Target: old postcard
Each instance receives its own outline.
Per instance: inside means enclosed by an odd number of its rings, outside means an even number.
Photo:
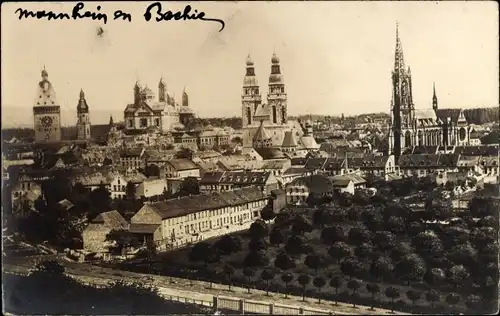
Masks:
[[[343,314],[492,314],[498,311],[499,251],[499,67],[498,6],[497,2],[269,1],[167,2],[142,1],[4,2],[1,8],[2,273],[4,314],[154,315],[175,314],[221,315],[228,314],[324,315]]]

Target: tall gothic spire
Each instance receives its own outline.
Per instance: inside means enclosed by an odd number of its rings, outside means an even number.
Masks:
[[[432,105],[434,110],[436,111],[438,108],[438,102],[436,92],[435,86],[435,82],[433,82],[433,90]]]
[[[396,72],[399,71],[404,71],[405,69],[403,50],[401,42],[399,35],[399,29],[398,22],[396,22],[396,41],[395,56],[395,60],[394,69]]]

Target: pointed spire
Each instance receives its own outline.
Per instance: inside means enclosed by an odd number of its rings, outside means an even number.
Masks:
[[[114,125],[113,118],[111,114],[110,116],[109,125],[112,126]]]
[[[80,99],[85,99],[85,97],[83,89],[81,89],[80,94]]]
[[[405,69],[403,50],[401,42],[399,35],[399,25],[397,21],[396,24],[396,42],[395,57],[395,61],[394,70],[397,71],[404,71]]]
[[[433,98],[437,98],[436,95],[435,82],[433,82]]]

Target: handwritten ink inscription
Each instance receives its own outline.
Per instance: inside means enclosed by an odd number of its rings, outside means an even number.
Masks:
[[[198,12],[198,10],[194,10],[194,14],[191,14],[191,5],[186,5],[183,12],[179,11],[174,13],[171,11],[162,12],[162,6],[160,2],[155,2],[147,7],[144,17],[146,21],[150,21],[152,18],[152,13],[156,7],[156,18],[155,18],[157,22],[165,21],[191,20],[198,20],[216,22],[222,24],[219,32],[223,30],[225,26],[225,22],[220,19],[209,18],[205,17],[205,11]]]
[[[105,25],[108,19],[106,13],[99,13],[101,6],[98,5],[96,9],[99,12],[82,11],[84,5],[81,1],[73,7],[71,14],[65,13],[55,13],[52,11],[38,11],[34,12],[30,10],[19,8],[14,12],[19,15],[19,19],[28,18],[44,19],[45,18],[48,20],[62,20],[66,19],[68,20],[73,19],[75,20],[80,19],[91,18],[92,20],[96,20],[103,21]]]
[[[31,18],[53,20],[73,20],[91,18],[89,19],[101,21],[105,24],[107,24],[108,18],[107,14],[100,12],[101,6],[97,6],[95,12],[83,10],[85,5],[81,2],[80,2],[75,5],[70,13],[55,13],[52,11],[39,10],[41,11],[34,11],[18,8],[15,12],[18,16],[19,20]],[[144,16],[145,21],[150,21],[154,18],[156,22],[166,21],[195,20],[220,23],[221,27],[219,32],[225,28],[225,23],[222,19],[211,18],[207,17],[205,12],[192,9],[191,5],[186,5],[183,11],[174,11],[168,10],[164,12],[162,10],[162,6],[160,2],[156,2],[151,4],[147,7],[143,16]],[[114,11],[114,20],[121,19],[131,22],[132,18],[131,14],[126,13],[121,10]]]

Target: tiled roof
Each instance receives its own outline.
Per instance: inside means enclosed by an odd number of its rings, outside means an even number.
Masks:
[[[460,115],[461,109],[438,109],[436,115],[444,122],[446,121],[448,117],[452,119],[450,120],[453,122],[457,122]]]
[[[302,136],[300,140],[301,144],[307,149],[318,149],[320,148],[320,144],[319,146],[313,136]]]
[[[297,146],[297,142],[295,138],[294,133],[291,131],[286,131],[282,145],[282,147],[295,147]]]
[[[259,188],[252,187],[250,188],[246,188],[223,192],[214,192],[210,194],[190,196],[177,199],[173,199],[149,204],[144,206],[152,209],[164,219],[173,218],[201,211],[221,208],[231,206],[239,205],[261,200],[264,200],[268,198]]]
[[[188,159],[173,159],[167,162],[174,167],[173,168],[178,171],[187,170],[199,169],[199,168],[192,160]]]
[[[205,130],[200,133],[199,137],[215,137],[217,136],[217,132],[212,130]]]
[[[481,157],[479,160],[480,165],[488,167],[498,167],[499,165],[499,161],[498,157],[486,156],[485,157]]]
[[[143,152],[144,152],[144,148],[137,147],[135,148],[127,148],[121,151],[120,156],[123,157],[138,157],[142,156]]]
[[[412,152],[414,154],[436,154],[438,149],[438,146],[414,146]]]
[[[306,163],[305,166],[306,169],[312,170],[316,170],[323,169],[326,163],[327,159],[328,158],[309,158]]]
[[[456,146],[455,149],[454,153],[470,156],[498,156],[498,152],[499,150],[498,146]]]
[[[129,232],[139,234],[152,234],[161,226],[158,224],[141,224],[131,223],[129,227]]]
[[[456,154],[440,154],[438,164],[442,166],[455,167],[459,164],[458,163],[460,155]]]
[[[282,174],[286,176],[289,175],[300,175],[305,174],[310,171],[309,170],[305,168],[299,167],[293,167],[289,168]]]
[[[405,168],[411,167],[409,168],[418,167],[435,167],[439,166],[439,155],[435,154],[412,154],[408,155],[401,155],[398,162],[401,167]]]
[[[285,158],[285,157],[282,151],[276,148],[255,148],[255,150],[264,160],[269,159],[276,159]]]
[[[101,173],[99,172],[95,172],[97,173],[88,174],[77,176],[74,182],[76,183],[80,183],[84,186],[98,186],[101,184],[109,184],[110,180]]]
[[[325,169],[323,170],[334,171],[340,170],[345,167],[345,158],[339,158],[341,157],[337,158],[328,158],[323,168]]]
[[[291,165],[294,166],[305,166],[306,162],[307,162],[307,158],[303,157],[299,158],[292,158],[291,161]]]
[[[261,123],[256,133],[253,138],[253,140],[254,142],[259,141],[265,141],[271,138],[271,137],[266,130],[263,123]]]
[[[264,161],[263,166],[262,164],[261,169],[282,169],[290,162],[287,160],[274,160],[270,161]]]
[[[291,186],[304,186],[308,187],[311,192],[320,193],[324,193],[331,192],[332,185],[332,181],[328,178],[322,175],[309,175],[311,176],[306,176],[294,179],[291,183],[287,184],[287,188]]]
[[[207,171],[218,171],[219,169],[216,163],[210,162],[206,162],[200,161],[202,162],[198,162],[197,164],[200,170]]]
[[[223,184],[246,185],[262,185],[266,183],[271,173],[264,171],[226,171],[222,172],[211,172],[205,173],[201,180],[200,179],[200,184]]]
[[[476,165],[479,165],[480,156],[468,156],[460,155],[460,157],[458,161],[458,167],[472,167]]]
[[[93,224],[102,224],[108,228],[117,230],[122,229],[127,229],[128,227],[128,223],[118,211],[114,210],[112,211],[104,212],[95,217],[91,222]]]

